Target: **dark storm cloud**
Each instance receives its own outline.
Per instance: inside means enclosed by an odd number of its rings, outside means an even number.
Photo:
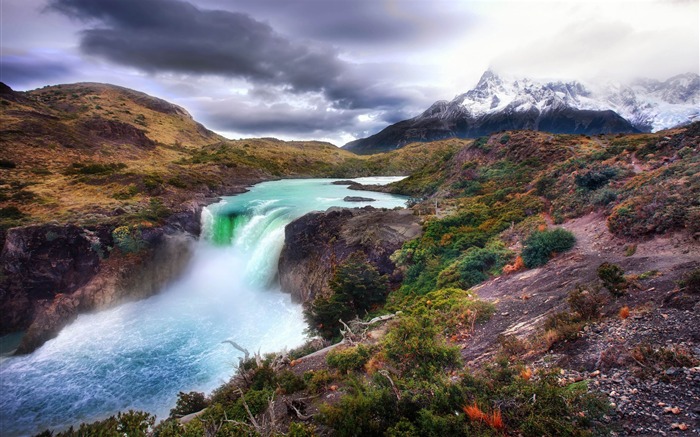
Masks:
[[[71,73],[71,68],[60,62],[45,59],[30,55],[7,55],[0,58],[0,80],[11,87],[22,89],[33,86],[37,83],[44,84],[49,81],[53,81],[65,77]]]
[[[396,15],[391,15],[384,5],[388,2],[377,0],[353,0],[351,7],[345,7],[341,1],[325,0],[308,1],[272,0],[240,0],[235,3],[237,9],[253,14],[263,13],[283,25],[296,35],[301,35],[310,38],[343,42],[364,42],[379,43],[403,40],[416,35],[415,29]],[[225,7],[227,0],[204,0],[208,4]]]
[[[254,16],[264,16],[291,34],[313,39],[346,45],[358,44],[362,46],[412,42],[428,39],[434,41],[451,34],[473,21],[471,17],[465,17],[465,13],[457,14],[453,11],[459,8],[459,4],[452,0],[415,1],[396,0],[236,0],[235,5],[236,9]],[[230,0],[199,0],[199,2],[213,8],[229,8]]]
[[[335,50],[325,46],[299,43],[284,37],[267,24],[260,22],[245,14],[220,10],[202,10],[182,0],[51,0],[50,7],[72,17],[84,20],[92,27],[82,32],[81,49],[87,54],[98,56],[123,65],[132,66],[150,72],[172,72],[196,75],[208,74],[229,77],[243,78],[256,85],[285,86],[289,92],[322,92],[334,106],[344,108],[372,108],[379,106],[402,104],[408,98],[390,87],[378,87],[358,71],[358,66],[342,61]]]

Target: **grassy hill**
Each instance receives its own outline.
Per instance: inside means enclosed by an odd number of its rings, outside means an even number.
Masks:
[[[98,83],[80,83],[47,87],[27,92],[15,92],[4,85],[0,93],[0,202],[2,210],[0,227],[5,228],[22,224],[51,221],[88,223],[139,220],[153,208],[152,200],[167,209],[177,210],[197,195],[211,196],[239,192],[247,185],[263,180],[284,177],[349,177],[367,175],[409,174],[422,166],[428,156],[451,148],[439,145],[404,150],[390,155],[359,157],[327,143],[312,141],[283,141],[272,138],[228,140],[208,130],[196,121],[181,107],[130,89]]]

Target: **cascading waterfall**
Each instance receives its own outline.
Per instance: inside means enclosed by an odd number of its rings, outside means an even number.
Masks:
[[[157,296],[97,313],[81,315],[55,338],[30,355],[6,358],[0,363],[0,428],[3,436],[25,435],[51,428],[61,429],[85,421],[97,420],[127,409],[146,410],[163,419],[174,405],[178,391],[210,391],[230,378],[240,353],[221,341],[231,338],[250,349],[270,352],[293,347],[303,342],[304,324],[300,305],[292,303],[289,295],[281,293],[276,283],[277,265],[284,238],[284,227],[292,220],[312,210],[324,210],[332,206],[363,206],[388,207],[403,206],[405,198],[381,193],[370,193],[376,202],[347,204],[342,197],[353,194],[345,187],[330,184],[329,180],[310,179],[267,182],[255,186],[247,193],[226,198],[202,211],[203,237],[185,274]],[[357,179],[366,183],[389,183],[397,178]]]

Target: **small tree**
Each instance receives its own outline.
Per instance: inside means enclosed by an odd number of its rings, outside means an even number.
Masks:
[[[352,301],[356,314],[363,316],[375,305],[385,303],[388,288],[386,276],[380,275],[377,269],[366,261],[363,253],[358,251],[354,253],[341,264],[337,267],[332,279],[328,284],[335,294],[348,296]]]
[[[307,323],[324,338],[331,339],[338,336],[341,326],[339,319],[347,321],[358,316],[363,316],[374,306],[385,302],[388,289],[387,279],[385,275],[380,275],[377,269],[365,260],[365,255],[361,252],[355,252],[337,267],[332,278],[329,282],[332,293],[329,297],[319,296],[305,309],[304,314]]]
[[[616,264],[605,262],[600,265],[597,270],[597,274],[603,283],[604,287],[612,294],[615,296],[622,296],[629,285],[624,276],[624,270]]]
[[[170,418],[177,418],[185,416],[192,413],[198,412],[207,407],[207,403],[204,394],[200,392],[193,392],[186,393],[184,392],[179,392],[175,408],[170,410]]]

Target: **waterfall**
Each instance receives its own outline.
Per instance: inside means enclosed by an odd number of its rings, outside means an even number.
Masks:
[[[174,405],[178,391],[210,391],[230,378],[240,353],[221,341],[232,339],[250,349],[272,352],[302,344],[305,326],[300,306],[292,303],[289,295],[280,292],[276,279],[278,258],[284,242],[284,226],[292,220],[310,211],[343,205],[343,196],[350,194],[346,187],[331,185],[328,180],[293,180],[262,183],[255,186],[247,193],[227,198],[204,209],[202,216],[202,238],[183,277],[156,296],[93,314],[84,314],[31,355],[7,358],[0,362],[0,426],[3,436],[27,435],[51,428],[60,430],[84,421],[94,421],[130,409],[145,410],[163,419]],[[405,198],[372,192],[373,206],[393,208],[404,204]]]

